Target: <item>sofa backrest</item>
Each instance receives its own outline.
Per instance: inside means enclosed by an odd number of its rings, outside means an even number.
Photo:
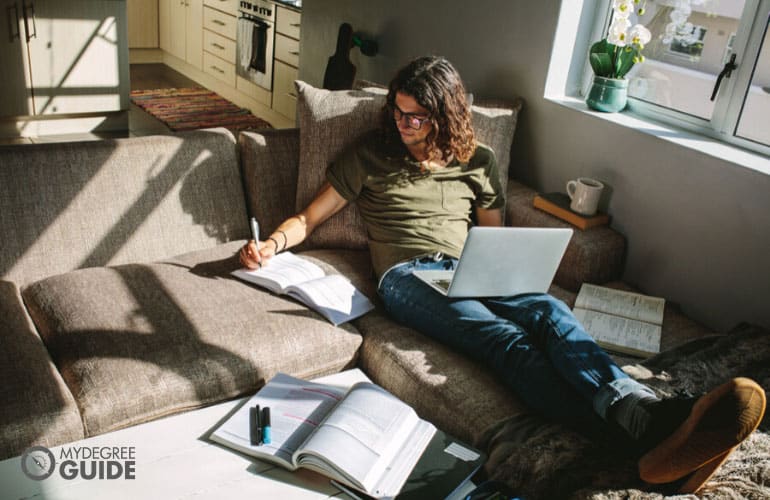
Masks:
[[[153,136],[97,141],[7,146],[0,148],[0,277],[23,286],[44,277],[86,267],[150,261],[205,248],[224,242],[248,237],[249,231],[235,139],[226,129],[210,129],[168,136]]]

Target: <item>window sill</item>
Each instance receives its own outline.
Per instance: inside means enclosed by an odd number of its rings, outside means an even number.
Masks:
[[[744,150],[735,146],[713,139],[709,137],[651,121],[638,116],[628,110],[618,113],[604,113],[590,110],[582,99],[569,96],[545,96],[547,100],[563,106],[624,127],[636,130],[673,143],[685,148],[691,149],[757,172],[770,176],[770,158]]]

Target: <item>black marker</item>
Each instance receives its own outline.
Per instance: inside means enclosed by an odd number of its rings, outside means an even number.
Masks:
[[[249,425],[250,429],[250,439],[251,445],[256,446],[260,445],[262,441],[261,414],[259,404],[254,407],[250,408],[250,421]]]
[[[270,408],[265,406],[262,411],[262,440],[264,444],[270,444],[272,439],[271,432],[271,427]]]

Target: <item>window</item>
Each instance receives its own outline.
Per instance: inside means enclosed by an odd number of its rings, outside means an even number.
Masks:
[[[651,31],[652,38],[643,51],[645,62],[635,65],[629,74],[629,107],[634,113],[690,129],[770,156],[770,49],[768,40],[768,23],[770,19],[770,0],[646,0],[645,12],[638,20]],[[612,0],[605,0],[606,10],[600,10],[605,34],[610,21]],[[731,61],[735,63],[734,70],[729,71]]]

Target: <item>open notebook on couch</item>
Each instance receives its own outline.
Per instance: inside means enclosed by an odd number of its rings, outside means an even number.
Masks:
[[[374,305],[346,278],[339,274],[327,274],[317,265],[290,252],[283,252],[270,259],[269,264],[259,269],[252,270],[245,268],[235,270],[231,274],[238,278],[265,288],[275,293],[289,296],[315,310],[336,326],[362,315],[373,309]]]

